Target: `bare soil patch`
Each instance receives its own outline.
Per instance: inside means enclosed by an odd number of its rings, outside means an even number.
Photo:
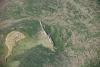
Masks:
[[[8,33],[7,38],[6,36],[5,44],[8,49],[8,52],[5,58],[7,58],[11,55],[13,47],[17,44],[15,43],[25,38],[25,35],[22,33],[18,31],[11,31],[13,32]]]

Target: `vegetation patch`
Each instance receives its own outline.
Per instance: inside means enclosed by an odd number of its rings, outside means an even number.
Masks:
[[[61,28],[59,28],[56,26],[50,26],[46,25],[45,28],[45,30],[49,36],[50,36],[54,44],[54,47],[59,51],[65,50],[64,49],[64,41],[62,39],[62,33]]]

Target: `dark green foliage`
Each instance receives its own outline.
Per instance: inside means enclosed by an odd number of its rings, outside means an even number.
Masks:
[[[62,37],[62,33],[61,28],[59,28],[56,26],[50,26],[46,25],[45,28],[45,30],[48,34],[48,36],[49,34],[52,39],[54,44],[55,49],[56,47],[57,49],[57,51],[61,51],[64,50],[64,43]]]
[[[32,21],[26,20],[24,22],[23,20],[20,24],[16,25],[16,29],[22,31],[26,33],[31,37],[34,35],[32,34],[34,34],[38,31],[39,27],[40,26],[39,21],[35,20],[30,20]],[[21,27],[21,28],[20,29],[20,27]]]
[[[99,4],[100,6],[100,0],[97,0],[97,4]]]
[[[54,52],[49,49],[42,46],[43,45],[39,45],[37,46],[32,48],[26,51],[25,52],[25,53],[20,55],[14,56],[12,57],[8,63],[11,61],[11,62],[16,61],[20,61],[20,63],[19,67],[44,67],[44,65],[46,65],[51,64],[52,66],[53,67],[61,67],[61,65],[59,65],[64,63],[60,61],[63,61],[64,57],[62,57],[64,54],[64,52]],[[66,60],[68,60],[67,58]],[[47,65],[46,67],[48,67]]]
[[[38,46],[34,48],[30,49],[27,51],[22,55],[19,56],[21,57],[20,59],[17,55],[18,58],[17,59],[21,61],[19,62],[21,62],[19,67],[43,67],[43,64],[49,63],[53,63],[55,59],[55,53],[48,49],[43,47],[44,46],[39,45],[41,46]]]
[[[5,67],[5,65],[1,63],[0,62],[0,67]]]

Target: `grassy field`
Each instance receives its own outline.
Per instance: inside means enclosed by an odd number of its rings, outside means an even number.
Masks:
[[[4,67],[99,67],[100,65],[100,41],[100,1],[98,0],[11,0],[3,2],[4,9],[0,7],[0,67],[3,63],[5,65],[7,64],[8,65]],[[15,30],[18,31],[22,32],[26,37],[25,39],[20,41],[16,43],[18,45],[16,46],[15,46],[12,52],[12,55],[9,57],[7,62],[1,61],[4,60],[5,52],[6,54],[7,49],[5,46],[5,39],[8,33]],[[43,36],[45,36],[44,34],[40,36],[40,32],[42,29],[40,23],[41,20],[43,27],[44,30],[51,39],[53,43],[53,47],[55,51],[53,51],[43,46],[43,44],[44,43],[45,44],[49,45],[44,41],[43,43],[41,41],[42,41],[45,40]]]

